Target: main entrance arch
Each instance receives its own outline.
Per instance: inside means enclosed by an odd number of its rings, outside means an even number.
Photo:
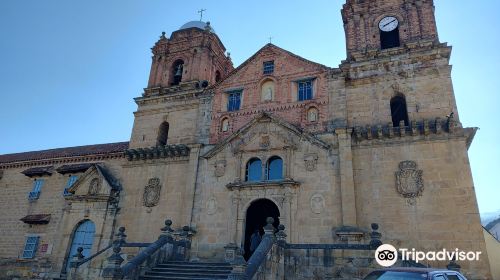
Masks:
[[[246,211],[245,228],[244,250],[245,252],[244,256],[247,261],[251,255],[250,250],[250,238],[255,230],[259,230],[260,234],[263,235],[264,233],[263,228],[266,224],[267,217],[271,217],[274,218],[274,227],[277,228],[279,224],[280,213],[279,209],[276,204],[272,201],[268,199],[260,199],[252,202]]]

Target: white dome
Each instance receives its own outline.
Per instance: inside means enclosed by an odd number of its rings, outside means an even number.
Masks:
[[[198,28],[204,30],[206,29],[207,23],[202,21],[190,21],[181,26],[179,29],[180,30],[191,28]],[[215,33],[215,31],[210,25],[211,31],[211,32]]]

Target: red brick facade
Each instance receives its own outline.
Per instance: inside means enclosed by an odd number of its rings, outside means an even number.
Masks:
[[[213,100],[212,120],[210,132],[210,142],[214,143],[227,137],[253,119],[261,112],[268,112],[301,128],[311,131],[320,131],[324,130],[329,100],[327,95],[326,82],[327,67],[304,59],[269,43],[231,73],[224,81],[213,89],[215,94]],[[313,100],[298,101],[298,94],[297,81],[311,78],[313,87]],[[227,112],[227,98],[228,92],[235,89],[242,90],[241,109],[231,112]],[[272,100],[265,100],[262,91],[262,87],[269,80],[274,86]],[[267,61],[274,61],[274,72],[270,74],[263,74],[263,63]],[[317,119],[312,121],[307,118],[307,112],[315,108],[320,112]],[[229,128],[226,132],[222,130],[222,122],[226,117],[229,121]]]
[[[202,30],[198,28],[190,28],[173,32],[170,38],[165,37],[164,33],[152,49],[153,54],[150,75],[148,84],[148,88],[161,87],[169,87],[172,83],[172,78],[173,67],[176,61],[182,60],[184,63],[182,81],[192,81],[196,80],[201,81],[205,80],[212,84],[216,82],[216,76],[219,71],[221,79],[234,69],[231,60],[225,53],[226,49],[215,33],[208,30]]]

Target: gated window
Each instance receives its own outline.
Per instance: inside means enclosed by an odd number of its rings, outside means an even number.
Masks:
[[[227,111],[235,111],[240,110],[241,101],[241,97],[242,91],[240,90],[238,91],[233,91],[228,93],[228,98]]]
[[[263,74],[272,74],[274,71],[274,61],[267,61],[263,63]]]
[[[91,251],[93,243],[95,232],[95,226],[93,222],[89,220],[86,220],[80,224],[74,232],[69,254],[67,257],[67,264],[66,268],[69,272],[69,267],[72,257],[76,254],[79,247],[82,247],[83,249],[82,253],[84,257],[88,257],[91,255]]]
[[[305,81],[301,81],[297,82],[298,90],[298,99],[299,101],[310,100],[313,98],[313,90],[312,85],[313,81],[312,80],[309,80]]]
[[[31,236],[27,237],[25,245],[22,256],[23,259],[31,259],[35,257],[35,254],[38,246],[39,236]]]
[[[409,126],[409,122],[407,108],[406,102],[404,96],[398,95],[394,97],[393,97],[390,102],[392,120],[394,128],[395,127],[399,127],[400,126],[400,122],[403,121],[405,126]]]
[[[68,179],[67,183],[64,189],[63,195],[66,196],[71,195],[71,194],[68,190],[76,181],[78,178],[78,176],[76,175],[71,175]]]
[[[279,180],[283,179],[283,161],[280,157],[276,156],[274,156],[269,159],[267,163],[266,170],[267,180]]]
[[[252,182],[253,181],[261,181],[262,179],[262,161],[257,158],[253,158],[248,161],[246,168],[246,181]]]
[[[37,200],[38,199],[40,195],[41,189],[44,183],[44,179],[35,179],[34,184],[33,182],[33,187],[31,192],[29,192],[28,199],[31,201]]]

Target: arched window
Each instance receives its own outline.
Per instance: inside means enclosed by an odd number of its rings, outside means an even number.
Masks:
[[[221,74],[219,70],[217,70],[215,74],[215,82],[217,83],[221,81]]]
[[[83,249],[82,253],[85,258],[91,256],[91,251],[94,239],[95,231],[95,225],[91,220],[86,220],[81,222],[75,230],[73,236],[71,246],[66,261],[67,262],[66,267],[66,272],[70,272],[70,265],[72,257],[76,254],[79,247],[82,247]]]
[[[406,102],[404,96],[398,95],[394,97],[393,97],[390,102],[392,120],[394,128],[395,127],[399,127],[400,126],[400,122],[403,121],[405,126],[409,126],[409,122]]]
[[[173,65],[171,70],[172,74],[171,85],[177,85],[182,81],[183,69],[184,65],[184,61],[179,59],[180,60],[175,61]]]
[[[256,158],[252,158],[247,162],[246,169],[246,181],[252,182],[253,181],[261,181],[262,179],[262,162],[260,159]]]
[[[167,122],[163,122],[160,126],[157,139],[157,145],[162,146],[166,145],[167,143],[169,128],[169,123]]]
[[[229,131],[229,120],[228,118],[224,118],[221,123],[221,130],[222,132],[226,132]]]
[[[267,180],[279,180],[283,179],[283,161],[280,157],[276,156],[273,156],[268,160],[266,168],[266,174]]]

